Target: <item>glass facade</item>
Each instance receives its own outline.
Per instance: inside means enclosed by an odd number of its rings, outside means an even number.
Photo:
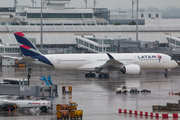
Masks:
[[[173,44],[179,46],[180,46],[180,40],[172,39],[174,38],[169,38],[167,37],[168,44],[169,43]]]
[[[136,21],[136,19],[132,18],[134,19],[121,19],[117,18],[119,19],[112,19],[110,20],[110,24],[113,25],[117,23],[120,23],[122,25],[129,25],[129,23],[133,22],[131,21]],[[141,25],[145,25],[145,20],[146,19],[142,18],[138,20],[138,24]]]
[[[20,53],[20,48],[0,48],[0,53]]]
[[[110,21],[110,11],[106,8],[93,8],[94,14],[95,17],[99,18],[103,18],[107,20],[108,21]]]
[[[34,38],[28,38],[29,41],[36,46],[36,39]]]
[[[159,14],[156,14],[156,18],[159,18]]]
[[[0,53],[4,53],[4,48],[0,48]]]
[[[148,14],[148,17],[151,18],[151,14]]]
[[[95,45],[88,42],[86,42],[80,39],[76,39],[78,44],[80,44],[92,49],[99,52],[115,52],[115,48],[110,46],[110,39],[104,39],[90,38],[86,38],[94,42],[98,43],[98,45]]]
[[[81,17],[88,18],[93,18],[93,14],[91,13],[44,13],[42,14],[43,18],[83,18]],[[39,13],[27,13],[27,18],[40,18],[41,16],[41,14]]]

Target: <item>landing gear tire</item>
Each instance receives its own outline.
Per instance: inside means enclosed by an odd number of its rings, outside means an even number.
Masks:
[[[88,72],[87,74],[86,72],[85,77],[88,78],[89,76]]]
[[[102,74],[99,74],[98,77],[101,78],[102,78]]]
[[[165,69],[165,75],[164,73],[165,77],[168,77],[169,75],[168,70],[169,72],[169,69]]]
[[[42,112],[47,112],[47,108],[46,107],[42,107],[40,108]]]
[[[85,77],[87,78],[92,77],[92,78],[96,77],[96,74],[94,73],[85,73]]]
[[[165,73],[165,77],[168,77],[170,75],[167,73]]]
[[[94,78],[96,76],[93,72],[92,74],[89,75]]]
[[[104,78],[109,78],[109,74],[104,74]]]

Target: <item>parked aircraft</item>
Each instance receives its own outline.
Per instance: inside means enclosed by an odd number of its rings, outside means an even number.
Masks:
[[[109,54],[111,53],[95,54],[51,54],[45,55],[41,54],[39,50],[28,40],[22,32],[16,32],[14,34],[17,40],[20,44],[20,49],[24,56],[21,58],[16,58],[16,59],[27,63],[34,64],[46,67],[50,67],[55,69],[64,70],[86,71],[85,77],[95,77],[97,72],[99,78],[109,78],[109,74],[113,71],[120,71],[124,74],[134,75],[139,74],[141,70],[145,69],[147,70],[156,69],[154,70],[161,69],[166,69],[165,76],[168,76],[168,73],[169,69],[175,68],[177,65],[176,61],[172,59],[173,58],[165,54],[157,53],[115,53]]]

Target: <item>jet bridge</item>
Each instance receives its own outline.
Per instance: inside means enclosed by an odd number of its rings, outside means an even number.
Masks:
[[[25,96],[33,96],[39,98],[54,98],[58,97],[58,93],[57,90],[58,92],[57,88],[58,88],[56,84],[52,84],[51,86],[44,86],[28,85],[18,85],[4,84],[0,84],[0,95],[10,95]]]

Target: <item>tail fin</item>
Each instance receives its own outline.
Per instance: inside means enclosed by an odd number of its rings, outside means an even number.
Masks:
[[[42,55],[36,47],[28,40],[22,32],[18,32],[14,33],[15,36],[17,41],[20,43],[20,46],[19,46],[21,50],[21,52],[22,52],[24,56],[32,56],[30,57]]]

